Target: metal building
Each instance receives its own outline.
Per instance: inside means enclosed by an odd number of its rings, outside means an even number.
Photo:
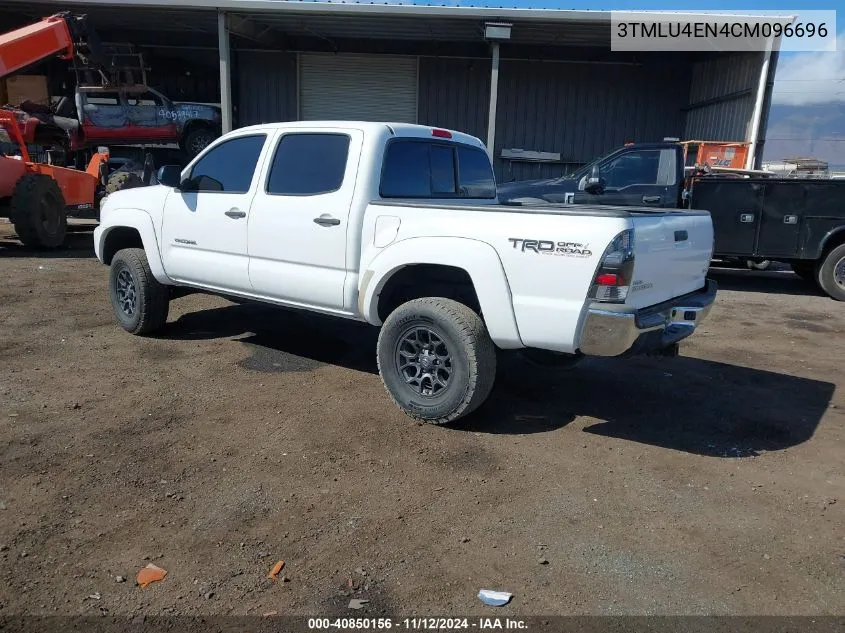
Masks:
[[[517,9],[273,0],[73,0],[30,2],[6,0],[0,10],[0,25],[4,30],[63,9],[88,14],[104,41],[131,42],[144,52],[151,68],[150,81],[176,99],[221,102],[225,126],[303,119],[355,119],[405,121],[460,129],[488,141],[500,180],[554,176],[628,141],[652,141],[670,137],[752,142],[759,166],[778,53],[635,53],[610,51],[610,16],[609,12]]]

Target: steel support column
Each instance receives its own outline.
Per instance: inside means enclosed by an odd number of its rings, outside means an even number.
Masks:
[[[233,130],[231,76],[230,49],[230,43],[229,32],[227,22],[227,14],[222,11],[218,11],[218,47],[219,53],[220,87],[222,130],[224,134]]]
[[[766,47],[763,53],[763,58],[757,88],[755,94],[755,98],[750,127],[746,140],[750,144],[745,169],[753,169],[756,163],[756,156],[758,148],[760,131],[766,92],[769,79],[769,68],[773,49],[775,45],[774,37],[769,37],[766,42]]]
[[[499,72],[500,54],[500,44],[497,42],[492,42],[492,54],[491,77],[488,118],[487,147],[492,159],[495,158],[495,139]]]

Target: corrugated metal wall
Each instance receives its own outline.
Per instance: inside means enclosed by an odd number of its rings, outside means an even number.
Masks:
[[[219,58],[217,52],[212,50],[164,49],[143,49],[144,61],[149,68],[148,79],[150,85],[158,89],[173,100],[194,101],[213,103],[220,103],[219,86]]]
[[[503,60],[500,67],[499,104],[497,115],[496,154],[497,176],[503,181],[560,176],[571,164],[582,164],[629,141],[658,141],[667,136],[681,136],[684,128],[684,108],[689,92],[689,75],[683,66],[668,65],[652,66],[613,64],[590,64]],[[499,158],[503,147],[559,153],[564,164],[512,162]]]
[[[233,102],[235,106],[235,120],[238,127],[268,122],[291,121],[297,119],[297,63],[295,54],[281,52],[235,51],[235,67],[232,74],[235,91]]]
[[[667,136],[708,140],[744,140],[751,114],[761,59],[760,53],[727,56],[694,64],[662,64],[656,65],[572,63],[502,59],[500,73],[495,159],[498,178],[503,181],[557,176],[628,141],[658,141]],[[419,63],[418,120],[421,124],[441,126],[464,131],[486,140],[490,71],[490,60],[480,59],[421,57]],[[235,84],[236,123],[241,126],[268,121],[294,120],[297,115],[297,81],[296,54],[281,52],[236,51]],[[513,162],[499,158],[503,148],[560,153],[562,163],[535,163]],[[713,99],[717,101],[688,111],[686,106]],[[744,91],[749,94],[721,102],[717,99]]]
[[[419,97],[418,120],[420,124],[444,127],[469,133],[482,139],[486,139],[491,64],[490,60],[421,57],[419,65]]]
[[[686,139],[708,140],[745,140],[753,109],[756,89],[762,62],[762,53],[744,53],[693,63],[689,100],[690,105],[711,100],[716,102],[688,110],[684,135]],[[723,97],[743,92],[750,91],[746,95],[719,101]]]

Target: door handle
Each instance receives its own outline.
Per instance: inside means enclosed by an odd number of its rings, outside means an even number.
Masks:
[[[321,226],[327,227],[332,226],[336,226],[340,224],[340,219],[334,218],[327,214],[324,214],[320,216],[313,219],[315,223]]]
[[[661,201],[661,197],[659,196],[651,195],[653,196],[644,195],[642,198],[642,202],[645,203],[657,203]]]
[[[236,219],[244,218],[246,215],[246,213],[238,209],[234,208],[225,212],[225,215],[231,218]]]
[[[755,215],[750,213],[744,213],[740,215],[740,222],[743,223],[753,223],[755,218]]]

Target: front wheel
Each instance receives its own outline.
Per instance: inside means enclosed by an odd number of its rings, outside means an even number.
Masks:
[[[433,424],[446,424],[471,413],[486,400],[492,389],[496,372],[496,350],[482,319],[468,307],[451,299],[441,298],[421,298],[402,304],[387,317],[378,336],[377,357],[380,375],[391,398],[403,411],[412,417]]]
[[[839,301],[845,301],[845,243],[834,248],[826,254],[818,269],[818,282],[822,289],[831,297]]]
[[[169,308],[169,288],[155,279],[151,271],[146,254],[143,249],[130,248],[118,251],[111,262],[109,283],[111,304],[116,317],[122,328],[131,333],[142,335],[154,332],[162,328],[166,322]]]

